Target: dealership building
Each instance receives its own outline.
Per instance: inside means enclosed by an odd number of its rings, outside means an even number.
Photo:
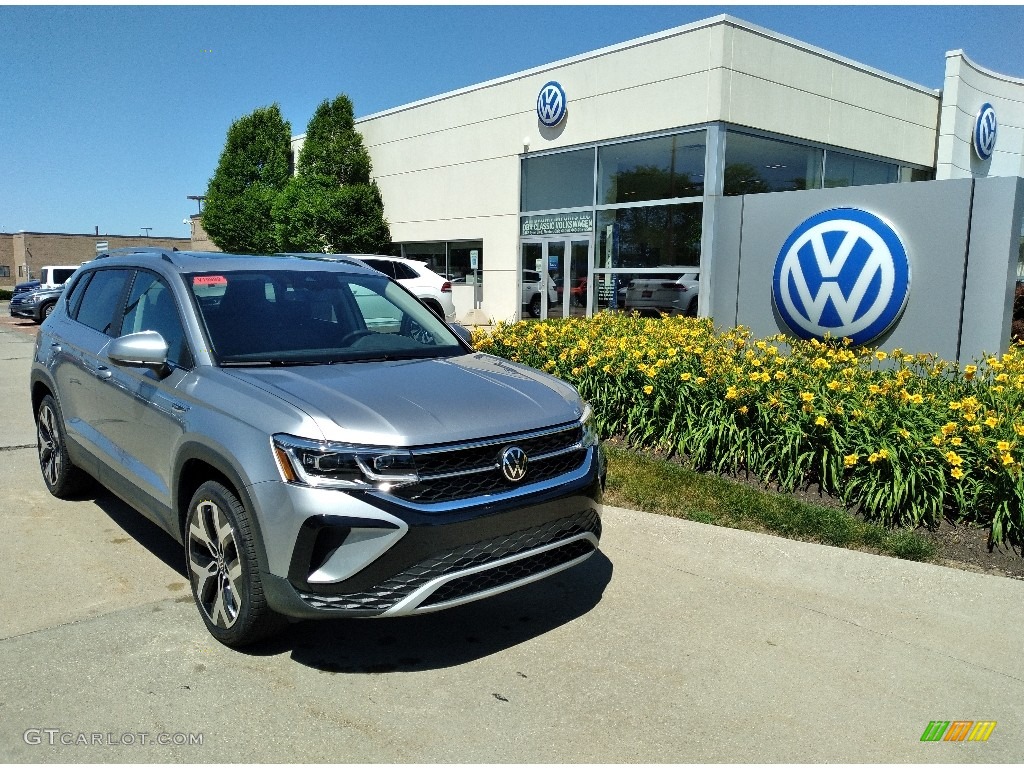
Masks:
[[[943,89],[933,90],[729,16],[719,16],[360,118],[356,123],[371,156],[397,253],[423,261],[452,279],[460,317],[475,305],[494,321],[525,317],[531,295],[540,295],[542,316],[555,317],[613,309],[654,308],[712,316],[719,325],[744,324],[758,333],[834,334],[960,358],[1006,346],[1024,217],[1024,81],[986,70],[958,50],[946,54]],[[537,291],[537,272],[548,282]]]

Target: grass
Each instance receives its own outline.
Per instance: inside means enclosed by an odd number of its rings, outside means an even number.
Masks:
[[[909,560],[928,561],[936,557],[935,547],[929,540],[911,531],[889,529],[881,525],[858,520],[844,511],[804,502],[787,495],[762,491],[721,477],[699,473],[678,465],[605,444],[609,470],[605,501],[612,504],[719,526],[770,533],[793,539],[853,549],[866,549]]]

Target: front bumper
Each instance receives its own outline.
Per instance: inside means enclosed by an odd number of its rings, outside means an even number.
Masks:
[[[489,502],[486,497],[468,500],[465,506],[439,513],[419,511],[397,501],[367,496],[363,500],[408,529],[386,552],[352,575],[335,583],[316,583],[310,576],[326,548],[345,541],[354,524],[351,518],[322,515],[307,519],[297,537],[287,578],[271,575],[265,578],[264,588],[271,606],[280,613],[301,618],[399,616],[436,611],[494,595],[531,583],[580,563],[596,551],[601,534],[600,507],[605,469],[599,448],[593,446],[581,468],[554,483],[544,483],[517,496]]]

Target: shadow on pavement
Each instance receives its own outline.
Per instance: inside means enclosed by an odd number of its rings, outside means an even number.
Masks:
[[[96,484],[95,489],[85,494],[82,498],[93,501],[116,525],[170,568],[183,577],[187,579],[184,548],[161,528],[112,494]]]
[[[353,674],[406,672],[455,666],[494,654],[544,634],[585,615],[599,603],[614,571],[611,561],[599,550],[584,563],[541,581],[477,602],[435,613],[396,618],[308,620],[289,625],[280,636],[239,651],[253,656],[272,656],[289,652],[293,661],[326,673],[349,673]],[[183,547],[163,530],[98,485],[82,499],[93,501],[115,524],[175,572],[187,579]]]
[[[254,655],[273,655],[290,652],[293,661],[324,672],[353,674],[407,672],[456,666],[499,652],[549,632],[584,615],[599,603],[613,572],[612,562],[599,551],[584,563],[536,583],[490,598],[440,612],[407,617],[376,619],[343,619],[303,622],[292,625],[280,637],[244,651]]]

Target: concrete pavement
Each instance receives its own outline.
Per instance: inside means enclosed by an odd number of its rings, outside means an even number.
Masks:
[[[279,640],[247,653],[228,650],[209,637],[192,603],[182,569],[183,551],[171,539],[105,492],[73,503],[50,498],[39,476],[26,395],[32,336],[0,324],[0,398],[8,405],[0,433],[0,463],[5,491],[0,498],[0,681],[0,762],[1024,762],[1024,660],[1022,654],[1024,582],[835,549],[618,509],[606,510],[602,552],[575,570],[496,598],[438,614],[394,620],[309,622],[293,625]],[[997,720],[988,742],[921,743],[921,733],[932,720]]]

